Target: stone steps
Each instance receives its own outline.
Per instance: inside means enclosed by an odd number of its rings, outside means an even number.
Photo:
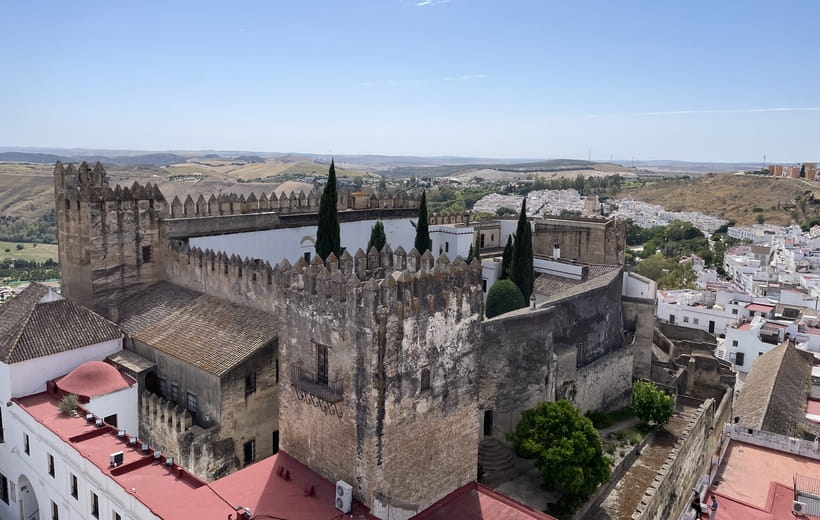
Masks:
[[[515,476],[517,473],[515,466],[515,457],[512,450],[497,439],[493,438],[486,438],[479,443],[478,460],[481,465],[487,480],[502,482]]]

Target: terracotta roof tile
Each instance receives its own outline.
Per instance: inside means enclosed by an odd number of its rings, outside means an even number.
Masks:
[[[278,319],[269,313],[204,294],[166,282],[161,282],[148,288],[125,302],[121,309],[121,325],[130,336],[139,341],[158,349],[215,375],[223,375],[256,351],[278,337]]]
[[[0,361],[7,363],[16,363],[36,358],[60,353],[95,344],[120,338],[122,335],[117,325],[90,310],[65,299],[40,302],[49,292],[49,288],[37,283],[32,283],[15,298],[0,307]]]

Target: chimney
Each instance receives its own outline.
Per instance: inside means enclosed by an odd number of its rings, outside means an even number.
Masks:
[[[552,255],[554,259],[560,259],[560,244],[556,242],[557,243],[554,243],[553,251],[553,255]]]

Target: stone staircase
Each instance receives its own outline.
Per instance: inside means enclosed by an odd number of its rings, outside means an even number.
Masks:
[[[488,437],[479,442],[478,461],[482,468],[484,475],[481,482],[490,487],[497,485],[514,478],[520,473],[516,468],[514,453],[511,448],[497,439],[492,437]]]

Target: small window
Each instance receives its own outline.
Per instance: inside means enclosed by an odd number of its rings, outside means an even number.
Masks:
[[[2,408],[0,408],[0,443],[4,443],[4,430],[3,421]]]
[[[187,394],[187,410],[191,412],[192,414],[196,414],[198,410],[198,399],[196,394],[192,392],[188,391]]]
[[[425,368],[421,370],[420,382],[421,390],[426,390],[430,389],[430,373],[429,369]]]
[[[758,352],[758,356],[762,356],[763,354],[763,352]]]
[[[53,455],[49,454],[47,455],[48,469],[48,474],[53,478],[55,475],[55,464]]]
[[[482,290],[485,294],[487,291],[487,281],[486,279],[482,279]]]
[[[171,385],[171,399],[174,403],[178,403],[179,401],[179,386],[176,382],[172,382]]]
[[[170,397],[169,393],[169,389],[168,382],[167,378],[160,376],[158,378],[160,390],[161,395],[167,399]]]
[[[278,357],[275,361],[275,382],[278,383],[279,381],[279,362]]]
[[[70,493],[73,498],[78,499],[78,481],[76,475],[72,474],[70,476]]]
[[[53,501],[49,504],[51,504],[51,519],[54,520],[59,520],[59,509],[57,503],[56,505]]]
[[[449,242],[445,242],[445,252],[449,253]]]
[[[26,455],[30,455],[30,442],[29,435],[25,433],[23,435],[23,442],[24,452]]]
[[[745,359],[745,354],[742,352],[737,352],[735,358],[735,364],[738,365],[742,366],[746,363],[744,363]]]
[[[122,518],[120,514],[118,512],[114,511],[113,513],[112,511],[112,520],[122,520]]]
[[[733,340],[732,342],[732,346],[735,347],[739,346],[738,345],[738,340]]]
[[[688,316],[684,316],[683,318],[683,322],[686,323],[690,322],[689,321],[689,317]]]
[[[148,245],[150,246],[143,246],[142,249],[142,262],[144,263],[148,263],[152,262],[152,246]]]
[[[243,444],[243,453],[244,465],[250,464],[254,462],[256,457],[255,450],[255,440],[253,439],[248,441]]]
[[[274,454],[278,453],[279,449],[279,432],[278,430],[273,432],[272,437],[272,454]]]
[[[70,210],[71,208],[71,203],[70,199],[65,199],[65,210]]]
[[[738,309],[734,308],[733,310],[732,308],[732,313],[733,315],[737,315],[738,313]]]
[[[328,346],[317,344],[317,383],[323,385],[327,385],[329,380],[328,377]]]
[[[485,244],[485,235],[486,234],[482,233],[480,235],[480,243],[479,247],[482,248],[484,248]]]
[[[491,234],[490,241],[493,242],[494,240],[494,234]]]
[[[699,318],[693,318],[693,324],[698,325],[699,323]]]
[[[245,394],[246,396],[255,392],[256,390],[256,376],[255,372],[250,374],[245,377]]]
[[[309,252],[305,252],[304,255],[303,254],[305,260],[309,263],[310,263],[311,257],[311,253]]]
[[[91,492],[91,515],[95,518],[99,518],[99,499],[97,495],[93,492]]]
[[[8,481],[5,475],[0,472],[0,499],[7,504],[9,504],[9,488]]]
[[[114,427],[118,427],[117,420],[117,414],[113,414],[104,418],[104,422]]]

